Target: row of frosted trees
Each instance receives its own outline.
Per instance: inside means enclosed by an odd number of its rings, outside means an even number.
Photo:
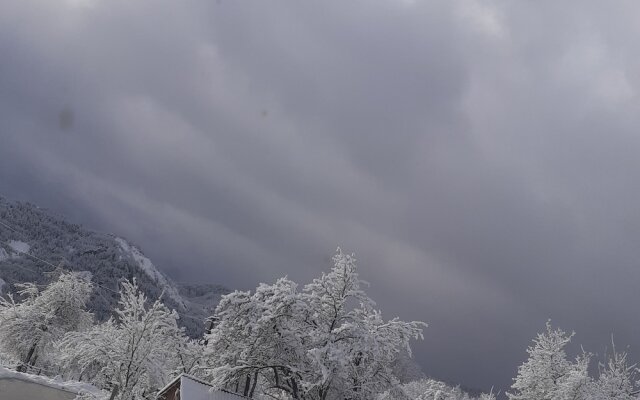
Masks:
[[[337,251],[331,271],[301,287],[285,277],[270,285],[260,284],[253,293],[237,291],[223,297],[206,334],[198,340],[188,338],[178,324],[178,313],[170,310],[159,300],[151,303],[134,282],[122,281],[118,306],[109,320],[95,324],[91,313],[86,309],[93,287],[87,274],[58,271],[60,276],[44,289],[35,284],[20,285],[16,298],[9,296],[0,301],[0,352],[15,361],[19,370],[30,372],[34,371],[89,382],[119,399],[153,399],[160,388],[179,373],[189,373],[207,380],[217,387],[235,391],[252,398],[321,400],[330,399],[371,399],[399,384],[393,372],[394,362],[400,353],[410,352],[409,341],[422,337],[423,323],[385,320],[361,287],[354,256]]]
[[[401,385],[394,371],[395,361],[411,351],[410,341],[421,338],[425,323],[384,319],[364,290],[357,274],[355,257],[337,251],[331,271],[302,286],[284,277],[271,284],[261,284],[252,292],[237,291],[223,297],[210,321],[208,332],[198,340],[188,338],[178,324],[178,314],[165,306],[161,300],[149,301],[134,282],[121,282],[119,303],[110,319],[97,325],[86,307],[93,289],[88,274],[63,272],[46,288],[33,284],[20,285],[16,298],[8,296],[0,300],[0,359],[10,358],[20,371],[43,373],[91,383],[104,391],[104,396],[127,400],[154,399],[158,391],[179,373],[188,373],[211,382],[213,386],[234,391],[254,399],[347,400],[465,400],[471,398],[460,390],[429,379]],[[590,355],[585,353],[571,362],[563,350],[573,336],[547,325],[547,331],[538,335],[528,350],[529,358],[519,369],[509,396],[510,400],[603,400],[636,398],[635,367],[628,365],[626,355],[615,352],[596,378],[589,377]],[[491,393],[481,399],[495,398]]]
[[[163,386],[171,376],[178,372],[188,372],[195,362],[197,343],[185,336],[177,323],[178,317],[175,311],[170,311],[160,300],[150,303],[134,282],[124,281],[121,286],[120,300],[112,318],[102,323],[94,324],[92,314],[85,309],[93,287],[86,274],[59,272],[59,277],[43,290],[33,284],[21,285],[18,296],[23,300],[17,303],[11,295],[0,300],[0,352],[13,361],[19,371],[45,374],[51,376],[62,375],[68,378],[89,382],[105,391],[105,397],[112,393],[123,399],[146,399],[153,398],[158,388]]]
[[[518,369],[518,374],[512,386],[512,391],[507,393],[510,400],[530,400],[534,399],[545,400],[626,400],[638,398],[637,365],[629,363],[627,353],[623,352],[617,352],[614,346],[606,361],[598,364],[597,373],[595,377],[590,376],[589,369],[592,359],[592,354],[584,352],[572,360],[567,357],[565,349],[575,334],[569,334],[558,328],[553,328],[548,321],[545,331],[537,335],[532,344],[527,350],[529,357]]]

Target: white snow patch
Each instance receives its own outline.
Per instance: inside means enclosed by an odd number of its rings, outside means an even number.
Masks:
[[[122,238],[115,238],[116,241],[124,252],[129,254],[138,264],[142,270],[156,282],[164,291],[164,293],[178,303],[178,305],[184,309],[186,306],[176,287],[172,284],[166,276],[159,271],[157,269],[151,261],[151,260],[144,256],[140,250],[134,246],[131,245]]]
[[[90,271],[78,271],[76,274],[80,277],[88,282],[91,282],[93,275]]]
[[[4,293],[3,292],[4,285],[5,287],[6,285],[6,281],[4,281],[1,277],[0,279],[0,294]]]
[[[68,391],[78,394],[89,393],[97,396],[104,395],[102,391],[94,386],[87,383],[74,381],[64,381],[59,377],[51,378],[43,376],[40,376],[14,371],[0,366],[0,379],[13,379],[40,384],[45,386]]]
[[[0,262],[10,258],[9,254],[8,254],[4,248],[0,247]]]
[[[20,254],[24,253],[28,253],[30,249],[30,245],[24,242],[15,240],[11,240],[8,244],[11,249]]]

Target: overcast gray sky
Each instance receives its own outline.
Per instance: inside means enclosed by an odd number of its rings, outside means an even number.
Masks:
[[[91,228],[117,233],[135,242],[175,280],[222,283],[234,288],[249,288],[284,275],[303,282],[329,268],[330,257],[338,245],[357,254],[362,278],[372,283],[370,292],[387,317],[424,320],[430,324],[423,343],[416,343],[416,358],[430,375],[482,389],[509,385],[531,339],[549,317],[566,330],[577,330],[576,342],[601,353],[614,332],[618,346],[630,344],[632,353],[640,355],[639,283],[640,279],[640,80],[640,3],[633,1],[438,1],[400,0],[296,1],[292,0],[126,1],[75,0],[42,2],[0,1],[0,195],[54,209]]]

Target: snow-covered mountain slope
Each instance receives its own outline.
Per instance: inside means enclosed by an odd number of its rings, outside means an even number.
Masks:
[[[178,283],[179,292],[192,319],[195,317],[203,320],[212,315],[222,296],[231,292],[229,289],[223,286],[214,284],[200,284]]]
[[[181,316],[181,321],[190,335],[199,335],[204,329],[203,320],[209,315],[219,300],[220,295],[230,291],[218,285],[178,285],[158,269],[142,250],[121,237],[89,230],[77,224],[70,223],[60,217],[28,203],[10,201],[0,197],[0,241],[0,281],[5,282],[4,291],[14,291],[14,283],[29,282],[46,284],[51,278],[52,265],[39,261],[35,257],[70,270],[89,272],[96,288],[89,305],[99,321],[108,318],[118,299],[118,282],[122,279],[135,279],[150,299],[157,299],[162,293],[164,302],[170,307],[176,309]]]
[[[131,245],[122,238],[116,237],[115,240],[125,254],[133,259],[137,264],[151,279],[155,281],[158,286],[162,287],[166,295],[175,301],[178,306],[182,309],[186,308],[185,302],[179,294],[178,289],[173,282],[172,282],[154,266],[154,264],[137,248]]]

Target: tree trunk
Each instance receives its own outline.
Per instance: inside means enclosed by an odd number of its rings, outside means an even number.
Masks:
[[[247,397],[249,393],[251,381],[251,378],[249,374],[247,374],[244,387],[243,396]]]
[[[254,374],[253,379],[252,386],[249,393],[249,398],[253,398],[254,393],[256,386],[258,378],[258,372],[257,370]]]
[[[116,384],[113,388],[112,392],[110,396],[109,400],[114,400],[118,394],[119,390],[119,386],[117,385]]]
[[[24,362],[20,365],[18,366],[17,371],[20,372],[27,372],[27,369],[34,354],[37,347],[38,342],[36,341],[31,347]]]
[[[298,389],[297,383],[295,379],[294,378],[290,378],[290,382],[293,394],[293,398],[296,399],[300,399]]]

